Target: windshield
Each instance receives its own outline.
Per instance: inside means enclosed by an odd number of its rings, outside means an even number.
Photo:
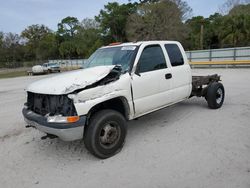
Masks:
[[[56,63],[49,63],[49,66],[58,66],[58,64]]]
[[[109,65],[121,65],[122,69],[122,72],[125,72],[129,70],[131,63],[136,54],[136,46],[124,46],[122,47],[111,47],[109,48],[99,49],[93,54],[91,56],[88,60],[87,65],[88,68],[91,67]]]

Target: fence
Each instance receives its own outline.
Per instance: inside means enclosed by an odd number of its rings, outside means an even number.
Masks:
[[[187,51],[186,53],[191,65],[209,65],[216,64],[220,65],[225,64],[249,64],[250,66],[250,47],[237,47],[239,48],[235,48],[215,49],[205,50],[191,51]]]
[[[186,51],[187,58],[189,59],[191,65],[250,65],[250,47],[237,47],[239,48],[234,48],[214,49],[204,50],[190,51]],[[49,60],[49,63],[60,63],[58,64],[62,67],[61,68],[69,69],[73,69],[83,67],[83,66],[86,61],[86,59],[77,59],[73,60],[69,59],[71,60]]]
[[[76,69],[82,67],[83,67],[83,66],[86,61],[86,59],[74,59],[76,60],[72,59],[72,60],[70,59],[68,60],[49,60],[49,63],[57,63],[59,64],[61,68],[66,69]]]

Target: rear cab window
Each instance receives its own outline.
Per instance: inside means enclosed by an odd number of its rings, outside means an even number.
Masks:
[[[166,44],[164,45],[170,60],[171,65],[174,67],[184,65],[184,59],[182,54],[177,44]]]

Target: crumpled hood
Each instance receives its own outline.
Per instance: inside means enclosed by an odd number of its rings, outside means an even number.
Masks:
[[[64,73],[60,73],[62,74],[52,77],[43,79],[39,81],[37,81],[28,86],[27,91],[35,93],[44,94],[56,95],[67,94],[74,92],[76,90],[85,88],[87,86],[91,85],[107,76],[112,70],[115,66],[113,65],[111,66],[99,66],[91,68],[83,69],[75,71]]]

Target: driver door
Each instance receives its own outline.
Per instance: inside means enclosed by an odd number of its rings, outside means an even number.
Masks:
[[[172,79],[171,69],[167,68],[166,59],[161,46],[157,44],[158,45],[151,45],[145,46],[142,52],[137,64],[136,73],[132,77],[132,82],[133,96],[135,108],[135,116],[137,117],[158,109],[166,105],[171,102],[171,77]]]

